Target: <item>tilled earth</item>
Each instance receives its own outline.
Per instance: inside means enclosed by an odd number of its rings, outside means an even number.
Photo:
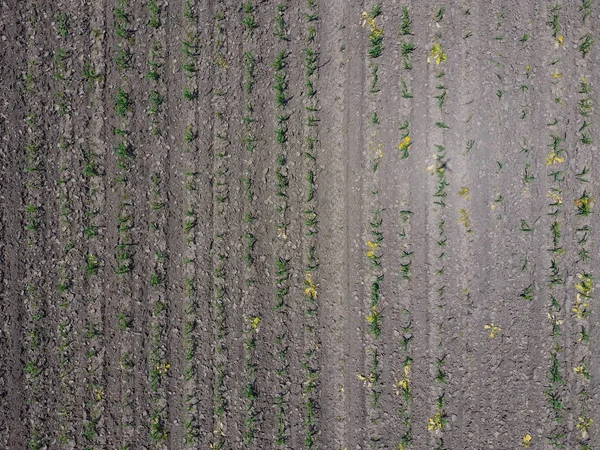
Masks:
[[[597,448],[600,444],[600,333],[595,279],[600,275],[597,220],[600,65],[600,5],[593,1],[473,0],[433,1],[259,0],[1,0],[0,9],[0,448],[5,449],[434,449]]]

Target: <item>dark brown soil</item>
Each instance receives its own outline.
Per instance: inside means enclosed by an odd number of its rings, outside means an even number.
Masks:
[[[96,0],[3,0],[0,6],[0,368],[0,449],[400,449],[591,449],[600,447],[599,328],[594,280],[600,275],[596,199],[599,195],[597,98],[600,91],[600,6],[593,1],[380,1],[313,0]]]

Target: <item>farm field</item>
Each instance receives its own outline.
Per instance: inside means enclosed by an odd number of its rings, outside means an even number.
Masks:
[[[593,0],[458,0],[452,1],[410,0],[2,0],[0,7],[0,309],[0,450],[282,449],[301,450],[600,449],[600,292],[595,285],[600,275],[599,174],[600,2]]]

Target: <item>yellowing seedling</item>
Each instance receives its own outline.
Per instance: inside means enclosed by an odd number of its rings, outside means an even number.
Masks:
[[[404,150],[408,148],[410,146],[411,142],[411,138],[410,136],[406,136],[401,142],[398,147],[400,150]]]
[[[427,428],[430,431],[441,431],[443,430],[445,426],[446,420],[441,412],[438,411],[434,416],[428,419],[428,423]]]
[[[547,166],[548,166],[565,162],[565,158],[561,157],[555,152],[551,152],[546,156],[546,160]]]
[[[433,61],[438,65],[439,65],[443,62],[447,62],[447,55],[443,50],[440,44],[438,43],[434,43],[430,51],[430,55],[427,59],[428,63]]]
[[[495,338],[497,334],[501,332],[502,328],[499,326],[492,323],[484,325],[484,329],[489,331],[489,337],[491,338]]]
[[[317,287],[316,283],[312,280],[312,273],[308,272],[305,277],[305,289],[304,291],[306,296],[310,298],[315,299],[317,298]]]

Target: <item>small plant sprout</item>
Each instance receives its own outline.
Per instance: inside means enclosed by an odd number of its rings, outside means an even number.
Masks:
[[[129,94],[120,88],[116,95],[115,102],[115,108],[116,112],[119,117],[124,117],[131,109],[131,103]]]
[[[586,273],[583,274],[578,272],[577,277],[581,281],[575,285],[575,289],[582,295],[586,298],[591,298],[591,295],[594,288],[594,283],[593,279],[591,275]]]
[[[581,5],[580,10],[583,14],[582,19],[585,24],[586,19],[590,16],[592,12],[592,8],[594,0],[582,0],[582,4]]]
[[[498,334],[502,331],[501,327],[493,323],[489,323],[491,324],[485,324],[484,327],[485,330],[489,331],[489,337],[493,339]]]
[[[305,276],[305,280],[304,284],[305,288],[304,290],[305,294],[308,299],[315,300],[317,297],[317,284],[313,281],[311,272],[307,272]]]
[[[458,195],[463,197],[467,200],[470,200],[470,193],[468,188],[466,187],[462,187],[458,193]]]
[[[594,202],[595,204],[595,199],[589,195],[585,190],[581,197],[575,200],[574,202],[578,210],[577,214],[579,215],[586,216],[590,215],[592,211],[592,206]]]
[[[434,416],[428,419],[428,423],[427,428],[429,431],[436,432],[443,431],[447,422],[445,415],[442,411],[438,411]]]
[[[443,6],[441,6],[437,11],[435,15],[434,16],[434,20],[438,23],[442,21],[444,17],[445,13],[445,7]]]
[[[438,43],[434,43],[430,51],[430,55],[427,59],[428,62],[435,62],[435,64],[439,65],[443,62],[447,62],[447,55],[443,50],[440,44]]]
[[[523,438],[521,442],[521,445],[525,448],[530,448],[532,441],[532,437],[528,432]]]
[[[383,52],[383,29],[379,27],[376,22],[376,18],[381,14],[381,5],[377,3],[371,12],[363,11],[361,15],[362,19],[362,26],[369,25],[370,33],[369,32],[370,47],[368,50],[369,57],[376,58],[380,56]]]
[[[411,365],[407,363],[404,367],[404,375],[397,383],[396,395],[405,395],[410,393],[410,369]]]
[[[563,163],[565,160],[565,158],[558,155],[560,154],[556,152],[558,151],[554,151],[549,153],[546,155],[546,162],[547,166]]]
[[[459,223],[464,225],[464,226],[467,231],[467,232],[471,232],[471,224],[470,215],[468,209],[461,208],[459,211],[460,212],[460,216]]]
[[[582,54],[583,57],[587,56],[591,50],[592,45],[596,42],[592,35],[588,33],[583,37],[581,42],[578,48]]]
[[[586,379],[591,379],[591,374],[590,374],[586,364],[584,363],[583,363],[573,368],[574,372],[578,375]]]
[[[521,219],[520,223],[520,227],[521,231],[528,232],[533,232],[534,230],[528,223],[526,220],[522,219]]]
[[[583,439],[587,439],[588,437],[588,432],[593,423],[593,419],[592,419],[588,417],[584,417],[580,416],[578,419],[577,429],[580,431],[581,438]]]
[[[357,377],[358,380],[363,382],[363,386],[366,387],[372,387],[374,382],[376,381],[376,376],[372,374],[364,375],[356,373]]]
[[[561,11],[562,7],[559,3],[550,8],[550,12],[551,16],[548,25],[552,28],[553,36],[557,40],[563,36],[560,35],[561,29],[560,21],[561,15]]]
[[[412,19],[410,17],[409,10],[407,6],[404,6],[402,10],[401,21],[401,34],[404,35],[411,35],[412,33],[411,27],[412,23]]]
[[[416,47],[415,47],[414,43],[410,42],[406,42],[401,45],[401,51],[403,60],[403,64],[405,69],[410,70],[412,69],[412,65],[410,61],[410,56],[414,51]]]
[[[531,284],[525,288],[519,295],[519,297],[529,301],[533,300],[533,284]]]
[[[398,147],[400,151],[407,154],[409,148],[411,144],[411,137],[408,135],[406,135],[402,140],[399,145]]]

